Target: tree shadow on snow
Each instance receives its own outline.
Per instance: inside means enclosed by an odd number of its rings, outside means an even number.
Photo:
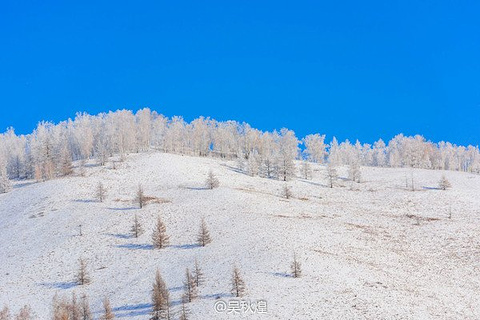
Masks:
[[[309,184],[322,187],[329,187],[328,185],[324,184],[311,181],[303,179],[299,179],[298,181],[299,181]]]
[[[109,207],[106,209],[117,211],[122,211],[131,210],[138,209],[138,207],[127,207],[119,208]]]
[[[213,293],[215,294],[211,294],[201,295],[200,298],[203,299],[219,299],[224,298],[231,297],[231,294],[221,293]]]
[[[153,250],[153,245],[149,244],[136,244],[130,243],[128,244],[116,245],[116,247],[121,248],[131,249],[136,250]]]
[[[292,276],[292,275],[287,273],[281,272],[271,272],[270,274],[277,277],[291,278]]]
[[[72,202],[83,203],[90,203],[97,202],[97,201],[89,199],[76,199],[71,201],[74,201]]]
[[[51,289],[69,289],[74,287],[78,285],[76,282],[72,281],[70,282],[62,282],[44,283],[40,283],[40,285],[44,286]]]
[[[150,314],[152,308],[152,304],[150,303],[139,303],[141,304],[130,305],[126,305],[118,307],[113,308],[112,310],[117,318],[126,318],[139,316],[146,315]]]
[[[431,187],[423,186],[422,189],[429,190],[441,190],[441,188],[435,187]]]
[[[185,187],[185,189],[192,190],[210,190],[209,188],[205,187]]]
[[[198,244],[187,244],[183,245],[170,245],[170,247],[178,249],[192,249],[200,247],[202,247]]]
[[[128,239],[132,238],[132,235],[126,234],[117,234],[107,233],[106,235],[122,239]]]

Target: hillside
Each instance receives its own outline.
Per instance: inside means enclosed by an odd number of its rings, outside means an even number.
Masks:
[[[49,319],[51,300],[55,293],[70,297],[72,292],[87,294],[96,317],[100,316],[102,299],[108,295],[117,318],[148,319],[152,284],[158,267],[169,288],[174,307],[178,312],[186,266],[192,268],[196,257],[205,274],[206,281],[199,291],[201,297],[188,305],[191,319],[226,319],[235,317],[214,311],[215,300],[230,300],[230,281],[233,265],[239,266],[247,287],[246,301],[267,300],[267,314],[242,313],[236,317],[266,319],[412,319],[442,318],[475,319],[480,318],[480,257],[478,241],[480,226],[480,176],[468,173],[415,169],[362,167],[362,184],[347,181],[347,168],[340,168],[338,186],[331,189],[326,186],[325,167],[315,164],[312,181],[296,178],[289,182],[294,197],[288,200],[280,196],[284,182],[245,175],[237,171],[235,162],[160,153],[133,154],[115,168],[87,165],[85,177],[73,176],[38,183],[16,182],[13,191],[0,195],[0,307],[7,303],[13,312],[29,303],[40,319]],[[152,249],[151,233],[158,215],[162,217],[170,237],[170,246],[162,250]],[[92,282],[84,287],[73,283],[80,256],[87,260]],[[202,216],[207,223],[214,242],[199,248],[195,243]],[[147,195],[156,199],[140,210],[133,201],[139,182]],[[289,274],[294,250],[302,264],[302,278],[292,278]],[[129,232],[136,213],[146,232],[138,238],[130,237]],[[204,189],[204,182],[210,168],[217,176],[221,187],[211,190]],[[102,203],[94,201],[94,191],[99,181],[108,189],[107,200]],[[445,191],[436,188],[441,175],[445,173],[453,188]],[[406,180],[410,183],[412,175],[417,191],[405,188]]]

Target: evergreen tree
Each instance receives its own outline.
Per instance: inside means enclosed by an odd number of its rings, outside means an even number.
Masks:
[[[170,298],[168,289],[163,279],[160,274],[159,270],[156,271],[155,281],[153,285],[152,296],[152,310],[151,314],[152,316],[151,320],[167,319],[167,320],[171,319],[170,310]]]
[[[169,237],[166,232],[166,227],[159,215],[158,219],[157,217],[157,222],[154,230],[152,236],[153,243],[154,247],[158,249],[162,249],[166,247],[169,243]]]
[[[241,297],[245,294],[246,290],[245,283],[241,276],[239,269],[235,266],[234,266],[231,283],[232,285],[231,293],[236,297]]]
[[[140,222],[139,221],[137,216],[135,213],[134,219],[133,226],[132,224],[131,231],[132,235],[136,238],[137,238],[143,233],[143,229]]]
[[[200,246],[204,246],[203,247],[212,242],[212,240],[208,229],[204,217],[203,219],[202,217],[201,222],[199,233],[197,237],[197,242]]]

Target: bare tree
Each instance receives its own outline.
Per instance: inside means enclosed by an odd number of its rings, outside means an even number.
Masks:
[[[137,190],[137,192],[135,200],[138,204],[140,209],[142,209],[144,207],[145,203],[145,197],[142,185],[140,183]]]
[[[327,168],[327,174],[328,184],[330,188],[333,188],[338,178],[338,176],[337,171],[335,167],[332,163],[328,163]]]
[[[15,320],[33,320],[35,316],[30,306],[29,305],[25,305],[24,307],[20,309],[19,313],[15,316]]]
[[[179,320],[188,320],[189,311],[187,306],[186,305],[186,304],[183,300],[182,303],[180,313]]]
[[[56,293],[52,300],[53,318],[53,320],[70,320],[70,304],[64,297],[60,298]]]
[[[158,219],[157,217],[157,222],[155,227],[153,231],[152,238],[154,247],[158,249],[162,249],[166,247],[169,243],[169,237],[166,232],[166,227],[159,215]]]
[[[139,221],[137,216],[135,213],[134,219],[133,226],[132,224],[131,231],[132,235],[136,238],[137,238],[143,233],[143,229],[140,222]]]
[[[115,318],[115,316],[112,310],[110,302],[111,301],[107,298],[109,297],[105,297],[103,301],[103,306],[104,312],[102,316],[101,315],[101,320],[111,320]]]
[[[79,304],[77,302],[77,298],[75,292],[72,293],[72,298],[69,310],[70,315],[70,319],[68,320],[81,320],[81,313]]]
[[[104,187],[102,182],[99,182],[97,186],[95,196],[97,200],[97,201],[102,202],[105,200],[106,195],[106,191],[105,187]]]
[[[451,187],[451,185],[449,181],[447,179],[445,175],[442,175],[441,179],[440,179],[438,184],[440,189],[443,190],[445,190]]]
[[[197,288],[194,277],[190,272],[190,271],[187,267],[186,271],[184,283],[183,282],[184,288],[183,301],[186,302],[192,302],[197,296]]]
[[[293,277],[296,278],[300,277],[302,273],[301,268],[301,263],[298,261],[296,253],[294,251],[293,263],[292,261],[291,268],[291,272]]]
[[[151,320],[167,319],[167,320],[171,319],[170,308],[170,298],[168,289],[158,269],[156,272],[155,281],[153,284],[152,297],[152,309],[151,316],[152,314]]]
[[[3,306],[5,307],[0,311],[0,320],[11,320],[11,316],[9,308],[7,306]]]
[[[85,285],[90,283],[92,281],[91,280],[88,274],[87,267],[87,262],[82,258],[80,258],[79,261],[79,266],[76,277],[76,281],[78,285]]]
[[[90,308],[87,296],[84,294],[83,293],[81,300],[80,310],[81,314],[81,320],[93,320],[93,317]]]
[[[289,198],[293,197],[293,194],[290,187],[286,184],[285,184],[282,189],[282,194],[281,192],[282,197],[286,199],[291,199]]]
[[[198,263],[197,259],[195,259],[194,268],[194,272],[193,274],[196,286],[198,287],[202,285],[204,283],[205,279],[204,280],[204,275]]]
[[[245,294],[246,290],[245,283],[241,276],[239,269],[235,266],[234,265],[231,283],[232,285],[231,293],[236,297],[241,297]]]
[[[210,170],[208,174],[208,176],[206,182],[206,187],[209,189],[213,189],[219,187],[219,181],[218,179],[214,174],[212,170]]]
[[[212,240],[208,229],[204,217],[203,219],[202,217],[201,222],[199,233],[197,237],[197,243],[201,246],[205,246],[210,243],[211,243]]]

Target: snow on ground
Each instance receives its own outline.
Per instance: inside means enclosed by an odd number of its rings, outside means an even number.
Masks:
[[[15,313],[23,304],[30,304],[40,319],[49,319],[51,300],[55,293],[66,295],[87,293],[96,318],[100,315],[102,299],[108,295],[118,319],[149,319],[150,293],[156,269],[160,270],[169,287],[175,310],[179,309],[185,267],[192,268],[196,257],[206,276],[206,284],[200,288],[200,298],[189,305],[191,319],[433,319],[480,319],[480,247],[478,242],[480,227],[480,176],[465,173],[402,169],[362,168],[363,183],[357,184],[341,178],[338,187],[331,189],[326,187],[324,166],[314,166],[313,180],[295,179],[288,183],[294,194],[293,200],[279,197],[285,182],[248,176],[237,171],[233,162],[168,154],[152,153],[132,155],[117,168],[89,166],[84,177],[75,176],[39,183],[18,182],[12,192],[0,196],[0,307],[7,303]],[[246,300],[267,302],[267,314],[243,312],[239,315],[215,312],[214,305],[217,300],[230,301],[230,279],[234,263],[240,268],[247,286]],[[161,250],[152,249],[151,231],[159,214],[164,219],[171,242],[168,248]],[[78,287],[74,282],[80,256],[87,260],[93,283]],[[201,217],[205,218],[214,241],[206,247],[195,246]],[[139,210],[132,201],[140,182],[146,194],[161,199]],[[130,237],[129,230],[136,213],[147,231],[138,239]],[[303,274],[301,278],[291,278],[289,272],[294,250],[300,258]],[[206,190],[203,186],[209,168],[214,171],[222,184],[218,189]],[[104,203],[94,202],[94,191],[99,180],[108,188],[108,198]],[[443,172],[454,187],[446,192],[435,188]],[[418,191],[413,192],[405,188],[406,179],[410,182],[412,175]],[[338,172],[344,178],[347,172],[344,167]],[[79,224],[84,235],[79,235]]]

